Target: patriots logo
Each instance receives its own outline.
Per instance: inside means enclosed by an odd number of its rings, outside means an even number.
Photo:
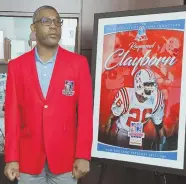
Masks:
[[[65,86],[63,90],[62,89],[62,94],[66,96],[73,96],[75,92],[74,89],[74,81],[72,81],[66,80],[65,82]]]

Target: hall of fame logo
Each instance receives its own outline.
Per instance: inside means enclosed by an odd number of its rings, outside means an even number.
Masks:
[[[146,33],[146,29],[144,25],[141,25],[138,30],[135,40],[137,41],[141,41],[148,40]]]
[[[74,81],[72,81],[66,80],[65,82],[65,86],[63,90],[62,89],[62,94],[66,96],[73,96],[75,92],[74,89]]]
[[[129,139],[130,137],[129,144],[131,145],[138,146],[142,146],[142,140],[145,136],[145,134],[143,132],[143,124],[139,122],[135,123],[137,122],[131,122],[130,129],[130,131],[128,133]]]

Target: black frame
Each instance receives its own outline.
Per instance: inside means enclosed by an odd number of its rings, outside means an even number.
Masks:
[[[106,18],[122,17],[133,16],[141,15],[154,14],[166,13],[186,11],[186,6],[182,5],[180,6],[164,7],[158,8],[142,9],[138,10],[120,11],[116,12],[96,13],[94,16],[94,21],[93,40],[92,59],[91,72],[92,76],[93,90],[95,89],[95,80],[96,66],[97,46],[98,27],[98,23],[99,19]],[[137,163],[124,161],[111,160],[111,159],[98,158],[92,157],[92,161],[94,161],[102,164],[103,165],[112,165],[116,165],[117,164],[126,167],[149,170],[161,173],[168,173],[186,176],[186,158],[184,161],[184,169],[180,169],[170,168],[164,167]],[[184,0],[185,5],[186,4],[186,0]],[[186,142],[186,135],[185,137],[185,144]],[[186,151],[186,143],[185,145],[185,149]],[[185,151],[184,150],[184,153],[185,155]],[[94,90],[93,93],[94,95]]]

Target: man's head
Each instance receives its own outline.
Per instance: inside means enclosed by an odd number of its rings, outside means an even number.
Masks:
[[[42,6],[35,11],[33,17],[33,23],[31,26],[32,33],[33,32],[35,32],[36,38],[38,43],[46,47],[52,47],[57,46],[61,38],[61,28],[62,22],[60,18],[59,14],[56,9],[50,6]]]
[[[156,89],[157,87],[157,85],[154,73],[151,70],[147,69],[143,69],[139,70],[135,75],[134,78],[134,87],[137,95],[142,97],[143,101],[151,97]]]

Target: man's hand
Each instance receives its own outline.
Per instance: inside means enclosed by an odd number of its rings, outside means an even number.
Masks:
[[[19,177],[19,163],[17,162],[9,162],[11,163],[7,163],[4,170],[4,174],[6,175],[9,180],[13,181],[17,178]]]
[[[112,114],[111,113],[108,119],[107,124],[105,126],[105,134],[108,135],[110,134],[110,131],[112,127],[114,115]]]
[[[75,177],[77,179],[79,179],[85,176],[90,170],[90,164],[88,160],[82,159],[76,159],[73,166],[73,170],[72,174],[74,178]]]

